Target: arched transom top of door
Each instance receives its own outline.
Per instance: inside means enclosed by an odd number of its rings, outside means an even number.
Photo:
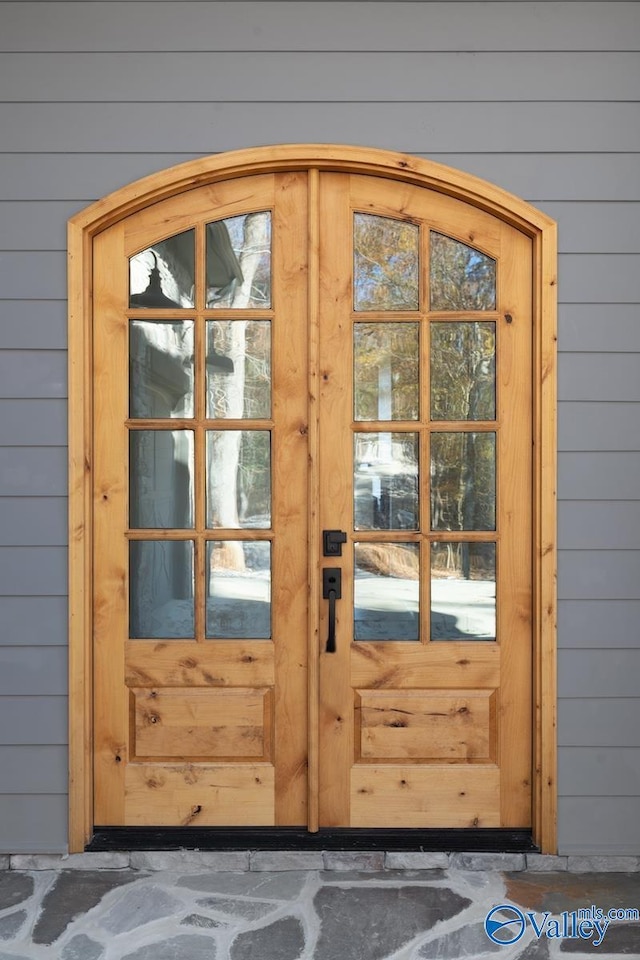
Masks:
[[[82,435],[92,469],[82,480],[84,513],[92,531],[92,598],[82,611],[92,624],[93,730],[77,729],[92,757],[90,817],[84,807],[83,841],[94,828],[141,827],[473,828],[509,827],[544,834],[549,800],[533,774],[542,749],[533,709],[550,677],[535,672],[547,638],[537,606],[545,583],[541,537],[543,466],[533,455],[545,393],[537,374],[548,333],[540,307],[545,279],[540,242],[548,223],[525,221],[526,206],[496,191],[481,204],[459,185],[372,167],[281,162],[173,192],[156,180],[153,203],[134,199],[122,217],[103,211],[103,226],[92,238],[92,299],[73,303],[93,319],[82,348],[92,371],[92,427]],[[79,810],[71,801],[78,836]]]

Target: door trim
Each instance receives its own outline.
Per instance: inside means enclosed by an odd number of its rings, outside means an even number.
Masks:
[[[533,665],[534,738],[533,749],[533,840],[543,853],[555,853],[557,824],[556,681],[556,482],[557,436],[556,341],[557,238],[555,222],[529,204],[488,182],[430,161],[380,149],[345,146],[291,144],[235,151],[195,160],[160,172],[126,186],[85,209],[71,219],[68,228],[69,323],[69,619],[69,851],[80,852],[90,840],[93,831],[92,742],[92,480],[93,448],[92,421],[92,301],[93,239],[99,232],[157,201],[224,180],[270,172],[310,171],[309,191],[317,191],[319,171],[351,172],[392,179],[428,188],[462,200],[516,227],[533,241],[533,433],[534,437],[533,516]],[[309,423],[310,457],[317,455],[317,415],[312,382]],[[310,507],[311,557],[316,557],[319,538],[314,491],[310,489]],[[310,271],[317,270],[318,222],[309,223]],[[317,331],[317,294],[310,293],[309,326]],[[309,613],[310,640],[317,636],[317,610]],[[317,700],[311,696],[309,710],[317,713]],[[318,577],[316,560],[310,566],[310,576]],[[308,343],[312,362],[318,344]],[[310,678],[312,692],[317,688],[317,675]],[[312,756],[310,776],[315,775]]]

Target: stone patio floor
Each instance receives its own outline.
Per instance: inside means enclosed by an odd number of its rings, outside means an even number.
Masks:
[[[610,858],[606,861],[522,855],[419,853],[201,853],[179,851],[162,853],[86,854],[71,857],[17,856],[0,860],[0,960],[307,960],[426,960],[495,957],[505,960],[559,960],[564,957],[640,957],[640,921],[611,920],[598,944],[597,910],[640,909],[639,858]],[[505,905],[497,920],[510,921],[494,930],[498,944],[490,939],[484,921],[490,910]]]

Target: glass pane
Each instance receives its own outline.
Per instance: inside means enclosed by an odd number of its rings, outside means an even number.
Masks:
[[[354,506],[355,530],[382,530],[419,529],[418,465],[419,461],[419,442],[417,433],[357,433],[354,438]]]
[[[141,430],[130,432],[130,496],[129,500],[130,524],[131,528],[192,528],[194,524],[193,511],[194,489],[194,452],[192,431]]]
[[[376,324],[356,323],[354,327],[354,368],[355,420],[417,420],[419,416],[419,325],[415,323],[380,323]]]
[[[496,452],[495,433],[448,432],[431,434],[431,526],[433,530],[469,530],[482,531],[495,530],[496,494]]]
[[[415,544],[393,543],[355,543],[354,548],[354,636],[356,640],[419,640],[419,546]]]
[[[130,307],[165,308],[194,307],[195,266],[195,231],[192,229],[158,242],[130,259]]]
[[[496,305],[496,261],[475,249],[447,236],[431,231],[430,278],[430,296],[431,310],[494,310]]]
[[[432,568],[431,573],[431,640],[492,640],[496,638],[496,547],[495,543],[439,542],[431,545]]]
[[[268,529],[271,525],[271,431],[249,431],[229,430],[207,432],[207,527],[212,528],[251,528]]]
[[[419,228],[415,224],[385,217],[356,213],[354,217],[354,309],[360,311],[387,310],[417,310],[419,306]]]
[[[431,420],[495,420],[496,398],[495,357],[495,322],[461,322],[443,323],[433,322],[431,328]]]
[[[207,595],[206,638],[241,639],[267,639],[271,637],[271,543],[262,541],[216,541],[207,543]]]
[[[239,419],[244,418],[265,419],[271,416],[271,325],[269,321],[241,321],[225,320],[207,322],[207,417]]]
[[[130,638],[189,639],[194,638],[194,608],[193,543],[189,541],[130,541]]]
[[[268,309],[271,305],[271,213],[264,211],[220,220],[207,224],[206,235],[206,266],[207,306],[211,308],[240,309]]]
[[[129,325],[130,386],[129,410],[131,418],[190,418],[194,416],[194,345],[193,322],[140,321],[132,320]]]

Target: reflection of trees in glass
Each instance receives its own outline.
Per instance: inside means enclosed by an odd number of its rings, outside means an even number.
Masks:
[[[419,305],[419,229],[414,223],[383,217],[356,213],[354,217],[354,308],[359,311],[378,310],[417,310]]]
[[[207,307],[228,309],[268,309],[271,305],[271,214],[267,211],[238,216],[207,224]]]
[[[493,420],[495,416],[495,322],[464,322],[433,322],[431,326],[431,420]]]
[[[416,420],[419,415],[419,329],[417,323],[357,323],[354,327],[354,356],[355,418],[359,420]]]
[[[454,239],[431,231],[430,238],[430,310],[494,310],[496,305],[496,265],[495,260]]]
[[[456,432],[431,433],[431,525],[433,530],[495,530],[495,478],[496,470],[494,433]]]
[[[235,374],[236,364],[244,364],[244,385],[243,418],[269,419],[271,410],[271,325],[269,321],[222,320],[207,322],[207,416],[214,418],[228,418],[237,417],[237,413],[230,410],[230,396],[228,388],[230,376]],[[240,323],[245,337],[236,337],[235,326]],[[243,351],[238,356],[238,347]]]
[[[207,514],[218,528],[239,528],[244,508],[244,493],[238,482],[262,459],[260,469],[265,470],[264,457],[261,453],[259,432],[229,430],[213,432],[208,448],[207,461],[207,475],[215,480],[207,484]],[[268,305],[270,301],[270,214],[260,212],[225,221],[232,244],[237,247],[242,281],[227,292],[228,303],[217,299],[213,305],[236,309],[247,309]],[[247,338],[250,320],[235,320],[227,324],[224,348],[215,341],[215,350],[232,361],[233,368],[222,374],[226,410],[225,417],[235,419],[246,418],[245,403],[248,375],[247,357],[248,352]],[[230,569],[245,570],[245,559],[241,541],[226,541],[224,564]],[[242,454],[243,472],[239,471]],[[209,343],[210,355],[214,345]]]
[[[447,577],[455,579],[480,580],[494,582],[496,577],[496,544],[491,542],[436,542],[431,544],[432,577]]]

